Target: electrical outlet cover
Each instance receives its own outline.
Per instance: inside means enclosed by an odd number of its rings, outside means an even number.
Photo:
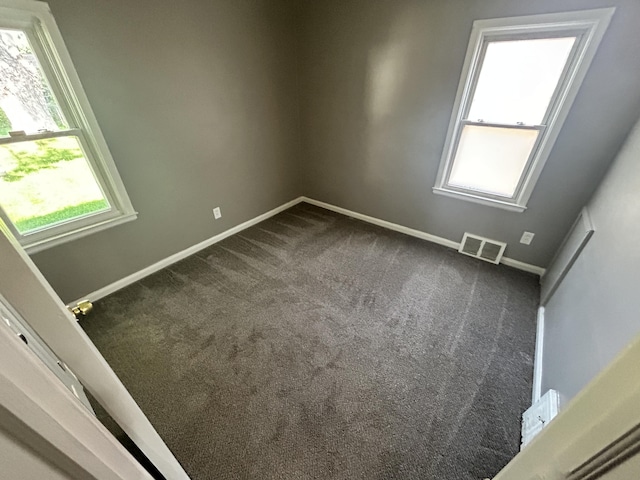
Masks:
[[[530,245],[535,235],[534,233],[525,231],[522,236],[519,242],[526,245]]]

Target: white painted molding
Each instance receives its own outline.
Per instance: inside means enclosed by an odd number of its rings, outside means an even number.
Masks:
[[[536,341],[534,359],[533,384],[532,393],[532,405],[536,404],[541,397],[542,393],[542,378],[543,358],[544,334],[545,308],[541,305],[538,310],[536,332]]]
[[[256,217],[240,224],[197,244],[187,248],[153,264],[97,290],[81,297],[74,301],[69,303],[69,305],[75,305],[82,300],[89,299],[92,301],[96,301],[105,297],[150,275],[208,247],[226,238],[267,219],[303,201],[303,197],[299,197]]]
[[[308,203],[370,223],[415,237],[458,250],[461,243],[397,224],[359,213],[340,207],[306,197],[301,197],[301,201]],[[501,262],[504,265],[541,276],[545,273],[544,268],[526,263],[506,257],[502,257]]]
[[[391,230],[396,231],[415,237],[458,250],[460,243],[427,233],[397,224],[366,215],[359,213],[340,207],[320,201],[315,200],[307,197],[302,197],[302,201],[329,210],[369,223],[377,225]]]
[[[507,257],[503,257],[500,263],[513,268],[535,274],[541,277],[545,273],[546,269],[545,268],[523,262]]]
[[[395,231],[458,250],[461,243],[421,231],[359,213],[340,207],[306,197],[301,196],[276,208],[227,230],[223,232],[155,263],[95,291],[83,296],[68,305],[74,305],[83,300],[88,299],[96,301],[154,273],[226,238],[263,221],[299,203],[304,202],[332,211]],[[544,268],[524,263],[504,256],[500,261],[505,265],[542,276],[546,272]]]
[[[584,207],[570,229],[549,265],[549,267],[540,281],[541,287],[541,305],[546,305],[584,249],[595,231],[588,207]]]

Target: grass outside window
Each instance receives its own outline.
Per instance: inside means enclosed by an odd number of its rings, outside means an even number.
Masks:
[[[0,146],[0,204],[18,231],[22,234],[42,229],[68,221],[107,210],[110,206],[96,180],[84,155],[77,137],[70,136],[42,140],[28,141]]]

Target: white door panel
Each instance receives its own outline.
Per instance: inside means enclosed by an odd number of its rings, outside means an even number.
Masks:
[[[84,386],[103,407],[163,475],[169,480],[189,480],[188,476],[129,393],[83,330],[79,327],[74,317],[4,224],[0,220],[0,293],[17,314],[42,340],[55,355],[70,368]]]
[[[0,293],[0,316],[2,319],[2,323],[12,330],[28,347],[60,380],[74,395],[87,410],[96,415],[85,393],[82,385],[76,376],[68,366],[57,357],[9,304]]]

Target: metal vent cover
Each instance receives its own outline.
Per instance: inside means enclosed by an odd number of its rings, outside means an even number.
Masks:
[[[465,237],[461,245],[461,252],[473,256],[477,256],[481,251],[483,243],[481,239],[470,236],[465,235]]]
[[[506,243],[493,240],[465,232],[458,251],[466,255],[496,264],[499,263],[506,247]]]

